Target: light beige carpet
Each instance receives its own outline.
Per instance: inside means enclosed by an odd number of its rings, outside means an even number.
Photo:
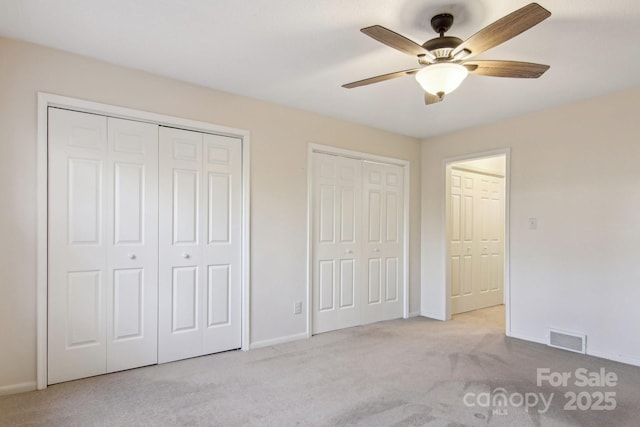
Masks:
[[[639,426],[640,422],[640,368],[504,337],[503,306],[455,316],[449,323],[420,318],[385,322],[318,335],[312,339],[244,352],[230,352],[59,384],[45,390],[0,398],[0,425],[5,426],[156,426],[190,425],[315,426],[351,425],[376,426]],[[536,382],[537,368],[548,368],[550,373],[574,373],[580,368],[591,374],[603,368],[618,375],[616,386],[597,387],[576,386],[573,379],[565,386],[553,387],[546,380],[539,388]],[[612,410],[592,410],[598,392],[607,393],[610,407],[612,391],[616,407]],[[581,408],[565,408],[570,399],[565,392],[581,393]],[[525,410],[524,398],[533,404],[533,394],[551,400],[548,407],[541,401]]]

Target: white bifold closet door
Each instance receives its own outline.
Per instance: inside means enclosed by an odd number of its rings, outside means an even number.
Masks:
[[[160,127],[160,175],[159,312],[159,344],[158,357],[160,363],[241,347],[241,155],[241,141],[235,138]]]
[[[48,253],[48,384],[152,364],[233,349],[241,347],[241,139],[161,127],[157,125],[59,109],[49,108]]]
[[[403,283],[404,279],[403,246],[403,214],[404,210],[403,191],[403,169],[398,166],[364,161],[363,166],[364,262],[365,260],[363,279],[366,291],[363,306],[363,324],[402,317],[403,311]]]
[[[313,176],[312,223],[312,302],[313,334],[368,323],[402,317],[403,313],[403,282],[404,278],[403,247],[403,170],[400,166],[384,164],[322,153],[313,153]]]
[[[362,187],[361,182],[362,164],[360,160],[319,153],[314,153],[313,230],[313,333],[319,333],[361,324],[362,274]]]
[[[454,314],[493,306],[504,303],[504,213],[505,209],[504,194],[504,178],[496,176],[451,168],[450,175],[448,233],[449,238],[450,264],[451,313]]]
[[[48,384],[157,363],[157,156],[158,126],[90,114],[49,108],[48,267]]]

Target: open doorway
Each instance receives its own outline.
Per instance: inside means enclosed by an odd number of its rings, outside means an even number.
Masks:
[[[445,174],[446,189],[445,195],[446,251],[446,281],[448,317],[457,314],[506,304],[508,300],[507,277],[508,253],[507,204],[508,194],[507,189],[508,175],[507,152],[500,154],[470,156],[466,158],[451,160],[446,163]],[[509,317],[507,309],[506,318],[508,332],[509,326]]]

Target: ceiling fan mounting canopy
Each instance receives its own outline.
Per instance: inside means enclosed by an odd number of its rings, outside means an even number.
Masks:
[[[468,73],[486,76],[522,78],[538,78],[550,67],[547,65],[515,61],[485,60],[468,61],[470,58],[509,40],[543,21],[552,14],[537,3],[531,3],[501,18],[477,32],[464,41],[458,38],[444,35],[453,26],[454,16],[448,13],[437,14],[431,18],[431,26],[440,36],[425,42],[421,45],[391,30],[379,25],[362,28],[361,32],[386,45],[409,55],[417,57],[419,67],[390,73],[361,80],[343,85],[347,89],[388,80],[407,75],[417,75],[420,84],[426,89],[425,101],[427,105],[442,101],[445,95],[458,86],[449,84],[449,79],[457,79],[459,85],[466,75],[460,70],[464,67]],[[439,67],[448,63],[453,67]],[[433,78],[441,83],[431,82]]]
[[[432,17],[431,22],[431,26],[435,32],[443,36],[451,27],[453,23],[454,19],[453,15],[446,13],[442,13],[436,15]]]

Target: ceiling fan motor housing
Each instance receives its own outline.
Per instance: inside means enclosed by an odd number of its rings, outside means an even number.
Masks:
[[[435,56],[439,59],[448,59],[452,51],[459,45],[464,41],[459,38],[451,36],[442,36],[429,40],[422,45],[422,47],[429,51]]]

